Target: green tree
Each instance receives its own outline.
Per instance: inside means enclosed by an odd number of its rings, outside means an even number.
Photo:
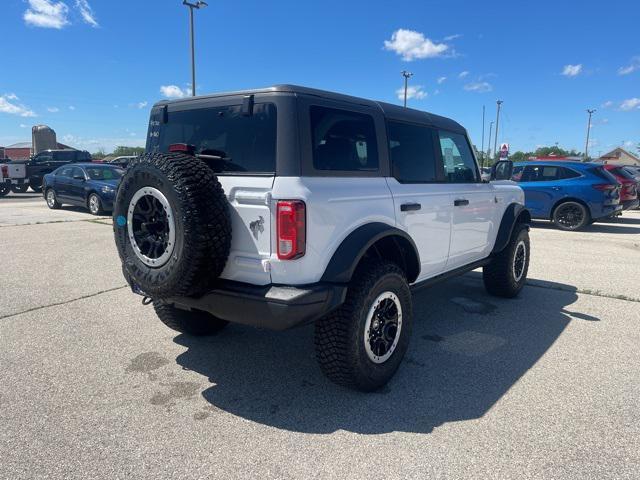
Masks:
[[[93,153],[91,153],[91,157],[96,160],[100,160],[106,157],[107,155],[104,149],[100,148],[97,152]]]
[[[514,152],[509,155],[509,159],[515,162],[520,162],[528,160],[528,158],[533,154],[530,152],[529,152],[518,151]]]
[[[111,155],[116,156],[134,156],[141,155],[145,151],[144,147],[133,147],[121,146],[117,146]]]

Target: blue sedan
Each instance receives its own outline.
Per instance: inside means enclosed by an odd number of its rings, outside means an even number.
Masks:
[[[99,215],[112,210],[113,202],[119,181],[124,173],[124,169],[113,165],[90,163],[77,163],[63,166],[49,174],[45,175],[43,181],[43,194],[49,208],[56,209],[64,204],[68,204],[85,207],[94,215]]]
[[[512,179],[518,183],[525,193],[525,203],[533,218],[549,219],[561,230],[577,230],[597,220],[617,214],[624,208],[620,203],[620,186],[615,177],[605,170],[602,164],[567,161],[532,161],[515,164]]]

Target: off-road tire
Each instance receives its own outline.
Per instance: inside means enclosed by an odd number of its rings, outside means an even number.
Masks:
[[[228,325],[229,322],[220,319],[206,312],[195,310],[190,311],[178,309],[172,305],[164,303],[160,301],[154,301],[154,308],[159,319],[168,327],[178,332],[188,334],[194,336],[204,336],[216,334]]]
[[[331,381],[337,384],[363,391],[372,391],[381,388],[392,378],[401,363],[410,341],[413,315],[411,294],[405,274],[396,264],[386,261],[374,261],[363,264],[356,270],[349,286],[345,303],[335,311],[317,321],[315,327],[315,339],[316,357],[322,371]],[[398,343],[391,355],[384,363],[374,363],[367,354],[365,344],[365,330],[366,320],[376,298],[382,293],[388,291],[394,293],[400,302],[402,309],[402,326],[399,332]]]
[[[565,231],[577,231],[591,224],[591,217],[589,209],[584,205],[578,202],[569,200],[561,203],[554,208],[551,219],[556,227]],[[581,221],[580,221],[574,225],[569,226],[561,222],[559,218],[559,214],[562,208],[565,208],[570,205],[572,208],[580,210],[582,217]]]
[[[212,170],[199,159],[189,155],[153,153],[144,155],[131,161],[117,191],[113,212],[114,235],[123,267],[130,279],[150,297],[158,299],[174,296],[203,294],[210,289],[225,267],[231,244],[231,223],[228,202],[221,185]],[[146,265],[134,251],[128,234],[127,217],[130,202],[134,194],[145,187],[152,187],[162,192],[171,207],[175,224],[175,242],[170,258],[158,268]]]
[[[494,256],[491,262],[483,267],[483,279],[485,287],[488,293],[495,296],[510,298],[516,297],[525,284],[527,275],[530,258],[530,246],[528,230],[528,225],[519,223],[515,226],[510,240],[507,246],[500,252]],[[515,277],[514,270],[514,258],[522,243],[524,245],[525,257],[523,269],[519,279]]]
[[[61,207],[61,203],[58,201],[57,196],[52,188],[50,188],[46,190],[45,195],[45,200],[47,204],[47,206],[51,209],[58,209]],[[53,196],[53,200],[51,203],[48,198],[51,193]]]
[[[11,187],[11,191],[14,193],[19,194],[26,193],[28,189],[28,184],[20,184],[18,185],[12,185]]]

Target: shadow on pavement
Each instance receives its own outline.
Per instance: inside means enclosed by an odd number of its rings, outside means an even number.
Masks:
[[[625,226],[625,224],[640,224],[640,220],[632,219],[622,219],[624,220],[608,221],[605,223],[596,222],[578,231],[578,233],[604,233],[625,234],[636,233],[640,234],[640,229],[637,227]],[[549,222],[539,221],[534,220],[530,225],[535,228],[563,231],[556,227],[553,223]],[[565,232],[570,235],[575,232]]]
[[[341,430],[366,434],[375,434],[396,431],[425,433],[444,423],[482,417],[541,357],[562,333],[574,314],[564,309],[578,299],[574,287],[558,284],[556,289],[528,287],[514,300],[497,299],[486,294],[478,273],[472,273],[415,294],[415,321],[412,343],[403,364],[393,380],[380,392],[369,394],[354,392],[334,385],[322,376],[315,362],[312,326],[279,333],[257,330],[233,324],[218,336],[204,339],[180,335],[173,340],[188,349],[177,357],[178,365],[206,376],[212,384],[201,393],[211,405],[245,419],[277,428],[299,432],[326,433]]]

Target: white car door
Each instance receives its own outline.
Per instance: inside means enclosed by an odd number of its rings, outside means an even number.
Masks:
[[[451,200],[450,185],[441,182],[438,173],[437,164],[436,133],[432,128],[421,125],[389,120],[387,126],[392,171],[387,183],[393,197],[397,226],[410,234],[417,247],[420,258],[421,268],[417,282],[444,272],[449,252],[453,206]]]
[[[489,255],[497,227],[496,222],[496,204],[498,200],[493,186],[489,183],[482,182],[479,175],[477,164],[466,135],[445,130],[438,130],[441,157],[444,167],[444,173],[449,189],[452,212],[451,237],[448,262],[446,269],[449,270],[469,264],[482,259]]]

